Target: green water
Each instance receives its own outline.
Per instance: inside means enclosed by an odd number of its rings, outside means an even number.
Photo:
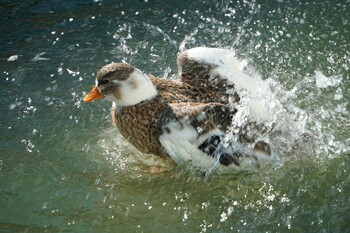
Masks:
[[[350,90],[350,1],[179,1],[72,1],[1,1],[0,73],[1,77],[0,130],[0,232],[350,232],[350,133],[349,108]],[[127,61],[150,74],[171,78],[177,74],[175,59],[178,52],[196,46],[208,46],[234,49],[239,58],[247,62],[246,71],[254,76],[269,80],[276,95],[291,114],[298,108],[306,116],[305,127],[315,138],[314,142],[304,146],[302,152],[284,160],[280,166],[254,173],[244,172],[226,175],[213,174],[206,178],[196,172],[176,167],[158,175],[146,172],[149,165],[163,163],[157,159],[137,153],[121,138],[111,124],[109,102],[103,101],[87,105],[81,99],[91,87],[98,67],[112,61]],[[298,126],[298,117],[294,116]]]

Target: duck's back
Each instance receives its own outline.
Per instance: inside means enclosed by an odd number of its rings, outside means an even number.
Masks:
[[[124,138],[125,138],[139,150],[144,153],[154,154],[163,157],[167,157],[167,155],[159,141],[159,137],[161,134],[161,127],[169,121],[177,120],[186,116],[185,111],[178,115],[178,112],[174,113],[174,107],[178,107],[177,103],[183,105],[181,106],[192,106],[197,104],[212,103],[216,103],[223,104],[223,106],[228,106],[228,95],[225,93],[220,93],[220,91],[208,89],[205,87],[196,87],[177,80],[169,80],[153,77],[149,77],[157,90],[159,95],[151,100],[144,101],[136,105],[131,106],[119,107],[113,106],[112,111],[112,118],[114,123]],[[188,112],[188,116],[194,113]],[[231,124],[228,121],[226,125]],[[183,109],[187,109],[184,107],[180,108]]]
[[[186,102],[199,103],[218,103],[223,104],[228,106],[230,104],[239,102],[239,97],[234,90],[234,86],[229,84],[225,81],[216,79],[214,78],[210,78],[209,74],[206,70],[206,72],[201,72],[197,75],[203,75],[196,81],[189,83],[183,81],[183,79],[171,80],[164,79],[162,78],[150,77],[152,83],[156,86],[157,90],[162,97],[169,103],[182,103]]]

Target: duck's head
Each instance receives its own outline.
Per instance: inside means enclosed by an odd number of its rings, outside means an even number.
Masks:
[[[124,63],[112,63],[103,67],[98,71],[97,76],[95,81],[95,85],[91,91],[85,96],[84,101],[87,102],[91,102],[98,99],[104,98],[110,101],[114,102],[119,106],[129,106],[134,105],[140,102],[145,100],[150,99],[157,95],[157,91],[150,79],[141,71],[128,64]]]

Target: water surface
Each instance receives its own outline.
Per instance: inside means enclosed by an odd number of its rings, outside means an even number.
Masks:
[[[1,12],[0,65],[1,69],[0,162],[0,232],[295,232],[350,232],[350,185],[349,181],[350,159],[349,134],[350,42],[349,1],[322,1],[282,0],[266,2],[262,1],[117,1],[30,1],[2,1]],[[156,159],[136,153],[118,134],[111,124],[109,102],[101,101],[90,104],[83,103],[82,98],[91,87],[98,67],[112,61],[130,62],[147,73],[168,78],[176,77],[176,55],[185,49],[196,46],[220,47],[235,50],[237,57],[247,63],[246,71],[255,77],[266,80],[298,126],[310,131],[315,139],[310,145],[303,145],[303,152],[285,159],[280,165],[262,172],[244,172],[226,175],[211,174],[207,179],[196,172],[175,167],[161,174],[146,173],[149,164],[163,164]]]

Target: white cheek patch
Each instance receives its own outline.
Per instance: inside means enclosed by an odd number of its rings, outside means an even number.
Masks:
[[[114,95],[107,95],[106,94],[105,99],[115,104],[115,102],[116,104],[119,100],[114,97]]]
[[[151,81],[147,76],[140,71],[136,69],[127,79],[122,81],[112,80],[119,85],[120,94],[121,98],[115,102],[120,106],[129,106],[137,104],[142,101],[150,99],[154,97],[158,94],[156,89]]]

